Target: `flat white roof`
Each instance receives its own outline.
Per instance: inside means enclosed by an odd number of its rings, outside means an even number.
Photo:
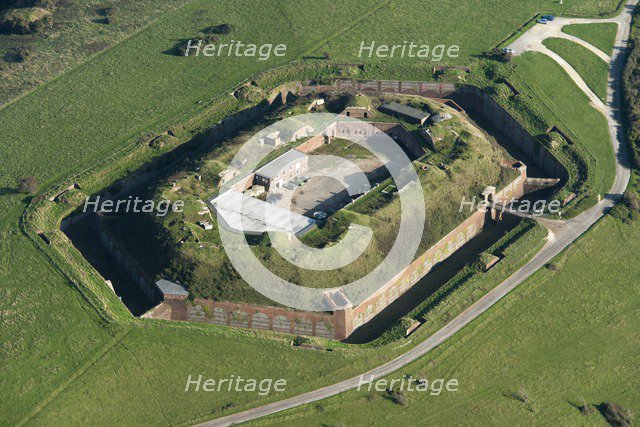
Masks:
[[[284,170],[288,168],[297,161],[299,161],[308,156],[300,151],[293,149],[286,152],[264,166],[256,170],[256,174],[270,179],[275,177],[279,172]]]
[[[304,232],[317,222],[310,218],[233,190],[229,190],[210,201],[214,206],[223,219],[226,226],[233,230],[249,234],[261,234],[268,231],[285,232],[291,232],[297,235]]]

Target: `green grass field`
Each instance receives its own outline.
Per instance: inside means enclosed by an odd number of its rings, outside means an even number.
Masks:
[[[547,108],[543,111],[539,111],[546,121],[545,126],[559,126],[571,132],[578,139],[573,143],[578,143],[587,149],[589,154],[595,159],[596,164],[595,171],[591,171],[593,176],[592,189],[594,194],[606,194],[610,189],[615,175],[613,151],[609,138],[605,117],[591,106],[588,98],[575,84],[556,62],[541,53],[527,53],[513,60],[517,80],[515,84],[529,96],[539,100]]]
[[[106,2],[72,0],[58,6],[52,15],[54,26],[43,34],[9,35],[0,33],[0,58],[8,50],[14,47],[21,47],[29,50],[29,55],[24,62],[12,64],[7,63],[0,67],[0,107],[48,81],[79,65],[103,51],[127,38],[164,14],[168,13],[187,3],[190,0],[147,0],[132,2],[125,0],[113,0]],[[100,13],[106,7],[116,8],[113,21],[107,25]]]
[[[617,29],[617,24],[613,23],[599,23],[595,24],[578,24],[568,25],[562,28],[563,32],[577,37],[584,40],[601,50],[606,54],[611,55],[613,51]]]
[[[574,68],[587,84],[589,87],[602,101],[606,101],[606,93],[609,71],[609,67],[607,63],[586,48],[566,39],[556,38],[551,38],[544,41],[544,45],[561,56]]]
[[[291,55],[286,61],[335,44],[352,53],[354,48],[341,40],[359,40],[350,24],[370,29],[378,22],[377,36],[387,34],[390,43],[406,30],[430,43],[463,40],[465,55],[479,53],[514,31],[538,11],[590,14],[612,13],[619,2],[566,0],[563,6],[548,0],[512,3],[513,13],[504,14],[504,2],[438,2],[437,8],[415,2],[378,3],[363,0],[337,6],[331,1],[280,2],[276,9],[271,2],[253,2],[250,8],[238,8],[236,2],[195,0],[161,18],[110,49],[73,68],[79,56],[38,77],[39,88],[0,110],[0,211],[0,270],[2,327],[0,331],[0,422],[13,425],[34,412],[37,421],[112,423],[116,420],[151,422],[167,419],[176,423],[219,415],[221,407],[231,402],[226,396],[187,396],[185,401],[181,389],[189,372],[215,376],[234,372],[237,361],[254,358],[270,364],[277,355],[284,366],[279,371],[296,378],[296,366],[315,369],[300,382],[292,385],[291,394],[334,381],[382,359],[339,352],[323,353],[301,352],[249,333],[207,326],[171,325],[161,322],[142,322],[133,326],[105,321],[68,280],[19,228],[19,219],[29,199],[12,192],[18,178],[33,174],[41,181],[41,188],[60,182],[96,159],[103,158],[147,131],[164,130],[172,121],[254,73],[278,65],[278,61],[232,63],[201,58],[193,61],[164,54],[179,39],[195,36],[203,27],[229,20],[238,28],[235,36],[257,43],[287,41]],[[559,99],[548,100],[551,107],[593,151],[604,150],[600,120],[585,108],[586,102],[567,86]],[[546,85],[540,70],[558,74],[557,68],[528,54],[517,62],[520,76],[538,90]],[[604,354],[593,370],[598,372],[620,349]],[[20,84],[2,86],[3,93],[21,93]],[[609,165],[598,162],[599,175],[605,184]],[[574,301],[567,301],[563,309],[580,310]],[[564,105],[564,99],[578,99],[577,105]],[[107,304],[121,308],[113,295]],[[354,55],[337,51],[332,54],[346,58]],[[257,402],[244,401],[237,407],[249,407]],[[588,125],[578,130],[580,120]],[[458,13],[464,20],[451,19]]]
[[[378,392],[353,391],[253,423],[260,425],[356,425],[372,419],[378,425],[425,424],[463,424],[471,420],[480,425],[546,424],[579,425],[590,424],[605,425],[604,419],[597,413],[585,418],[576,407],[582,399],[594,406],[606,401],[618,402],[637,413],[640,394],[635,381],[640,375],[638,348],[640,344],[640,290],[637,285],[636,255],[640,248],[640,224],[629,227],[608,217],[555,261],[561,271],[542,270],[509,295],[494,308],[430,354],[389,377],[399,379],[403,375],[432,379],[459,379],[459,392],[434,396],[421,392],[407,392],[409,403],[405,406],[394,404]],[[510,396],[522,389],[529,394],[530,403],[525,404]]]
[[[387,2],[362,1],[339,7],[302,1],[282,3],[274,9],[269,2],[250,10],[234,7],[233,3],[196,0],[176,11],[168,14],[134,36],[40,89],[29,98],[1,110],[0,127],[5,130],[0,138],[0,155],[11,156],[13,160],[0,176],[0,185],[13,185],[14,177],[31,172],[46,183],[58,181],[90,159],[102,156],[148,129],[159,127],[184,114],[198,102],[212,98],[253,73],[311,54],[316,50],[329,51],[337,60],[358,61],[356,50],[362,40],[376,40],[390,44],[411,38],[431,44],[460,44],[462,53],[460,61],[490,48],[540,8],[552,7],[547,1],[536,4],[518,3],[512,12],[496,20],[492,11],[502,8],[499,0],[492,0],[479,7],[473,2],[460,3],[448,0],[424,14],[405,14],[404,10],[422,10],[423,4],[415,1]],[[237,28],[233,38],[258,43],[287,43],[287,57],[262,61],[246,58],[237,61],[226,58],[178,58],[165,53],[173,48],[177,40],[194,36],[205,27],[220,22],[232,22]],[[314,8],[323,10],[323,25],[317,25],[316,17],[307,13]],[[578,7],[576,2],[566,2],[563,9]],[[449,19],[454,13],[465,17],[464,21]],[[392,27],[377,22],[396,22]],[[491,20],[492,26],[484,25],[485,20]]]
[[[431,334],[446,312],[452,313],[476,299],[511,273],[539,248],[541,235],[537,227],[520,240],[503,248],[509,262],[503,262],[488,273],[474,276],[442,302],[433,312],[432,325],[418,331],[409,339],[397,339],[387,344],[357,346],[317,340],[334,351],[317,351],[293,348],[289,344],[290,337],[280,334],[181,322],[143,321],[121,326],[115,339],[104,333],[104,346],[72,382],[67,383],[34,415],[33,422],[39,424],[62,423],[81,424],[132,423],[149,424],[153,423],[184,424],[219,416],[307,391],[356,374],[374,365],[389,360],[407,349],[411,342],[419,342]],[[206,378],[228,378],[232,375],[240,375],[246,378],[285,378],[288,384],[286,392],[264,396],[248,393],[225,392],[215,393],[184,392],[187,376],[201,374]],[[23,395],[18,384],[7,390],[21,399]],[[20,413],[16,412],[9,421],[20,419]],[[8,414],[10,402],[5,400],[7,407]]]

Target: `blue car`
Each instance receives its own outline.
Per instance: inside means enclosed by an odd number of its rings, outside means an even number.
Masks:
[[[540,24],[547,24],[549,21],[547,19],[541,18],[542,19],[538,19],[536,22]]]
[[[555,16],[551,15],[544,15],[540,18],[547,20],[548,21],[553,21],[555,18]]]

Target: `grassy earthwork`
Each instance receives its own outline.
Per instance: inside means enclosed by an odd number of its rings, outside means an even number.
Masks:
[[[126,4],[141,11],[111,26],[91,22],[95,9],[78,11],[79,22],[58,32],[59,38],[33,40],[31,60],[1,75],[0,102],[20,98],[0,109],[0,279],[0,423],[13,425],[28,418],[41,423],[182,423],[215,417],[283,396],[188,394],[183,391],[188,374],[219,378],[234,375],[289,378],[288,396],[345,378],[391,358],[406,349],[363,350],[334,343],[335,351],[319,352],[290,348],[286,337],[210,326],[131,320],[116,297],[87,285],[105,286],[91,274],[71,275],[50,248],[43,250],[24,231],[21,215],[31,198],[13,191],[18,178],[34,174],[43,191],[139,139],[143,133],[163,131],[217,95],[230,105],[229,89],[253,73],[327,51],[338,60],[361,62],[356,53],[361,40],[383,40],[389,44],[412,38],[425,43],[455,43],[461,46],[460,64],[492,47],[539,11],[592,15],[612,13],[619,2],[566,0],[562,7],[551,1],[513,2],[505,14],[503,1],[463,2],[448,0],[430,4],[418,1],[380,2],[362,0],[339,5],[329,1],[256,2],[241,8],[231,1],[198,0]],[[623,335],[638,317],[634,290],[626,282],[632,276],[619,254],[628,254],[637,240],[638,229],[622,229],[607,221],[566,255],[561,272],[543,271],[524,288],[466,331],[453,343],[419,364],[451,356],[462,384],[485,380],[496,386],[478,390],[478,403],[460,407],[460,420],[467,410],[488,421],[492,416],[527,421],[527,408],[502,396],[517,387],[528,387],[544,413],[548,401],[549,420],[575,416],[564,410],[558,396],[575,399],[581,395],[593,402],[607,398],[638,402],[636,392],[626,389],[624,379],[637,377],[635,355],[625,352],[638,346],[633,332]],[[567,126],[598,160],[596,178],[598,190],[608,188],[613,165],[604,122],[552,62],[529,53],[514,61],[524,90],[550,108],[555,118]],[[204,27],[223,22],[235,24],[234,39],[255,43],[287,43],[287,57],[267,60],[214,58],[180,58],[171,53],[177,41],[197,35]],[[522,326],[546,332],[560,329],[559,311],[567,322],[550,344],[538,334],[529,339],[514,339]],[[554,373],[583,387],[579,390],[543,390],[541,381]],[[504,349],[515,348],[515,355],[493,353],[495,338],[504,342]],[[482,363],[495,359],[501,375],[482,370]],[[372,65],[369,76],[388,77],[393,73]],[[468,346],[475,342],[480,353],[446,350]],[[563,303],[543,318],[538,308]],[[429,399],[429,405],[456,404],[445,399]],[[11,47],[13,42],[0,34],[0,47]],[[597,288],[578,286],[600,277]],[[610,254],[619,255],[602,264],[593,261]],[[534,349],[532,361],[515,362]],[[614,365],[621,369],[608,377],[606,368]],[[567,370],[558,367],[569,359],[575,362]],[[601,246],[588,258],[591,243]],[[396,407],[390,407],[390,417],[400,416]],[[605,286],[615,276],[621,285]],[[425,75],[423,70],[409,76],[415,79]],[[501,411],[489,415],[497,401]],[[590,384],[584,377],[587,373],[596,379]],[[539,380],[524,381],[537,372]],[[504,318],[513,308],[515,318]],[[103,309],[114,316],[100,316]],[[557,294],[555,288],[572,291]]]
[[[534,112],[545,121],[531,125],[538,127],[540,132],[545,132],[548,127],[555,125],[570,133],[574,143],[584,148],[594,164],[590,172],[591,199],[595,199],[595,195],[607,193],[611,187],[615,175],[613,149],[610,142],[605,116],[590,106],[588,97],[580,90],[559,65],[545,55],[537,53],[527,53],[514,59],[514,84],[527,96],[539,100],[546,108]],[[524,109],[520,111],[511,110],[517,115],[526,115],[528,110]],[[566,145],[556,150],[565,151],[572,149]]]

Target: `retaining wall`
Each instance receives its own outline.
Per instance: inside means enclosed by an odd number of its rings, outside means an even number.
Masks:
[[[336,339],[343,339],[347,337],[344,311],[329,313],[298,311],[290,309],[241,303],[225,302],[199,299],[192,301],[187,300],[177,301],[165,301],[160,305],[165,307],[160,313],[152,313],[149,317],[157,318],[161,316],[166,319],[208,323],[229,326],[263,330],[271,330],[279,332]]]
[[[487,220],[491,219],[491,213],[483,208],[480,208],[464,221],[419,257],[400,274],[373,294],[373,295],[353,309],[350,314],[351,321],[346,324],[351,325],[350,333],[370,320],[399,297],[406,292],[428,273],[435,266],[446,259],[480,232],[483,228]],[[520,170],[520,175],[516,178],[503,189],[497,192],[494,197],[494,202],[508,201],[512,198],[520,198],[524,193],[524,184],[526,180],[526,168],[524,165]]]
[[[102,225],[103,220],[102,216],[99,212],[96,216],[95,230],[98,236],[99,240],[116,262],[126,273],[138,287],[141,292],[152,302],[158,302],[162,300],[162,296],[153,280],[137,262],[117,241]]]
[[[564,183],[569,178],[567,170],[544,145],[539,142],[496,101],[490,95],[471,85],[464,85],[451,95],[466,109],[475,111],[485,117],[494,126],[499,130],[534,163],[549,176],[560,178]]]

